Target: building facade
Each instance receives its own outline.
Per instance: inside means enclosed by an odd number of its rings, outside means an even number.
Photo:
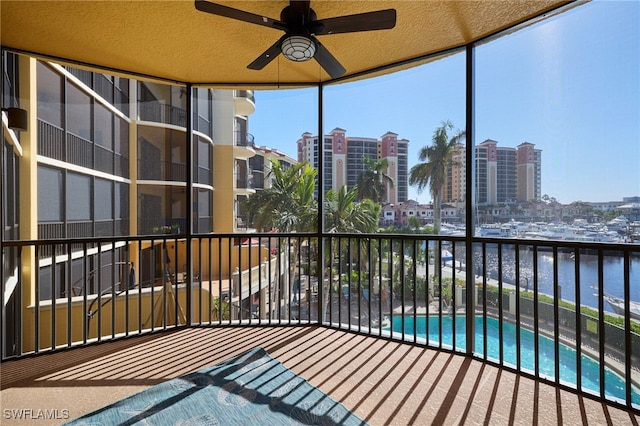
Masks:
[[[283,157],[280,161],[294,161],[262,147],[256,151],[253,137],[249,132],[249,117],[256,109],[252,90],[221,90],[125,77],[72,67],[23,55],[3,51],[2,104],[7,107],[26,110],[26,124],[13,127],[8,112],[2,111],[2,223],[4,312],[21,319],[2,322],[3,354],[54,346],[63,337],[61,329],[43,337],[33,333],[40,323],[55,323],[55,316],[68,320],[73,341],[188,322],[179,306],[192,306],[203,319],[235,319],[252,315],[271,317],[279,299],[287,297],[288,287],[279,285],[288,279],[287,259],[257,244],[248,244],[233,235],[248,229],[243,217],[243,199],[255,193],[254,176],[263,175],[271,157]],[[39,241],[36,249],[23,251],[19,246],[5,247],[18,241]],[[239,286],[257,273],[259,277],[248,288]],[[188,245],[186,237],[199,235],[198,244]],[[125,311],[138,317],[136,321],[123,321]]]
[[[520,201],[530,201],[540,199],[541,191],[542,153],[533,143],[525,142],[515,147],[499,147],[497,141],[487,139],[475,147],[476,175],[476,200],[479,206],[487,206]],[[449,167],[447,179],[443,193],[443,201],[453,203],[463,202],[465,198],[465,183],[467,167],[463,144],[459,144],[453,156],[452,166]]]
[[[4,229],[3,240],[62,240],[105,237],[148,236],[159,239],[166,235],[181,235],[189,225],[193,233],[232,233],[242,228],[241,198],[254,194],[251,158],[256,154],[253,137],[248,131],[248,117],[256,110],[252,91],[193,88],[190,121],[185,87],[151,81],[144,81],[76,68],[7,52],[3,56],[3,105],[27,105],[30,112],[27,131],[15,132],[3,123],[3,156],[2,209]],[[39,282],[54,284],[41,286],[38,300],[95,293],[100,285],[96,280],[86,279],[86,271],[100,271],[103,281],[115,276],[126,282],[130,265],[136,265],[136,281],[140,286],[152,286],[170,268],[174,273],[183,270],[185,262],[151,244],[137,251],[125,243],[87,257],[79,254],[87,249],[78,244],[37,253]],[[62,252],[72,252],[71,259],[53,261],[56,254],[60,260]],[[2,263],[9,277],[17,265]],[[78,277],[78,283],[64,286],[69,276]],[[186,143],[189,126],[193,131],[192,144]],[[186,193],[191,182],[194,191]]]
[[[399,139],[397,134],[390,132],[385,133],[380,139],[346,136],[346,129],[336,128],[324,137],[324,157],[323,161],[324,173],[324,181],[323,186],[325,191],[332,189],[337,190],[345,184],[349,190],[356,185],[359,178],[365,169],[364,157],[374,160],[387,160],[388,166],[386,173],[392,178],[394,183],[393,187],[387,186],[385,203],[398,203],[406,201],[408,197],[408,147],[409,141],[405,139]],[[306,132],[297,142],[298,161],[308,163],[317,168],[318,164],[318,137]]]

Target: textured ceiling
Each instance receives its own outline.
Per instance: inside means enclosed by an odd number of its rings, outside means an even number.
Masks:
[[[93,64],[111,69],[181,82],[199,83],[296,84],[315,83],[331,79],[314,60],[303,63],[290,62],[281,55],[260,71],[250,70],[245,67],[282,35],[281,31],[200,12],[195,9],[193,1],[120,0],[102,1],[48,1],[2,0],[0,4],[1,28],[1,42],[4,47],[85,64]],[[397,10],[397,21],[395,29],[319,36],[320,40],[347,70],[345,76],[353,76],[359,73],[461,46],[565,5],[567,1],[549,0],[509,0],[443,1],[423,0],[401,1],[332,1],[312,0],[311,5],[320,19],[390,8]],[[217,3],[276,19],[288,1],[221,1]]]

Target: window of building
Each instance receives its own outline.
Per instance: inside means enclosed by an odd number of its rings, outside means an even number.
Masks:
[[[129,218],[129,185],[124,183],[116,182],[115,185],[115,195],[114,199],[115,205],[115,217],[119,219],[125,219]]]
[[[113,150],[113,114],[102,105],[96,102],[94,105],[94,142],[98,145],[108,150]]]
[[[62,94],[62,77],[42,62],[37,61],[37,94],[38,98],[37,107],[37,118],[60,128],[63,128],[63,106],[64,106]]]
[[[113,182],[104,179],[96,178],[94,183],[95,187],[95,220],[109,220],[113,219]]]
[[[92,219],[92,198],[91,194],[92,190],[92,180],[89,176],[68,172],[66,183],[66,194],[67,204],[66,211],[67,220],[72,221],[87,221]]]
[[[91,140],[91,104],[90,97],[73,84],[69,83],[67,85],[67,124],[66,128],[68,132],[87,140]]]
[[[114,152],[123,156],[128,157],[129,155],[129,124],[126,120],[119,117],[114,117],[114,143],[113,148]]]
[[[210,105],[211,99],[210,101],[209,89],[205,88],[196,88],[194,91],[196,97],[197,117],[198,120],[196,125],[198,130],[207,134],[211,134],[210,109],[211,109]]]
[[[63,221],[63,174],[61,170],[43,166],[38,166],[38,222],[59,222]]]

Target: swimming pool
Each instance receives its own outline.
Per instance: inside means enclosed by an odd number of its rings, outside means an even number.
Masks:
[[[559,344],[560,382],[577,384],[576,350],[566,345]],[[553,378],[555,374],[554,343],[552,339],[539,335],[539,375]],[[535,341],[533,332],[524,328],[520,328],[520,361],[522,370],[533,372],[535,367]],[[598,393],[600,380],[599,363],[585,354],[581,354],[582,382],[583,389],[588,389]],[[503,329],[503,363],[515,366],[517,357],[516,336],[516,325],[505,321]],[[496,318],[487,317],[487,357],[498,360],[500,355],[499,322]],[[605,391],[608,396],[625,400],[625,382],[623,378],[608,368],[605,368]],[[456,316],[456,347],[460,349],[466,349],[466,318],[462,316]],[[476,316],[475,321],[476,332],[475,345],[475,352],[482,355],[484,351],[483,316]],[[451,316],[442,316],[442,344],[452,346],[453,342],[452,335],[453,326]],[[437,316],[431,316],[428,322],[429,330],[428,337],[430,344],[438,344],[440,323]],[[417,337],[427,339],[427,320],[425,315],[417,315],[415,325]],[[414,316],[406,316],[404,322],[404,335],[414,336]],[[402,332],[402,316],[394,316],[391,323],[391,327],[394,332]],[[640,405],[640,389],[632,386],[632,402]]]

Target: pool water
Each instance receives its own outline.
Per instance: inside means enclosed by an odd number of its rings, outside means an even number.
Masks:
[[[564,344],[559,344],[560,382],[577,384],[576,350]],[[555,375],[554,341],[540,334],[539,339],[539,375],[553,378]],[[535,341],[533,331],[520,327],[520,361],[522,370],[533,372],[535,368]],[[581,354],[582,380],[582,387],[598,393],[600,380],[599,363],[585,354]],[[516,325],[506,321],[503,325],[503,363],[515,366],[517,357],[516,346]],[[498,360],[500,356],[499,323],[498,319],[487,317],[487,358]],[[609,369],[605,367],[605,392],[607,396],[625,400],[625,382],[623,378]],[[456,349],[466,349],[466,317],[456,316]],[[483,316],[476,316],[475,321],[476,332],[475,343],[475,352],[482,355],[484,351]],[[453,326],[451,316],[442,316],[442,345],[453,346],[452,334]],[[439,331],[440,323],[437,316],[432,316],[428,322],[429,330],[428,339],[431,344],[437,344],[439,340]],[[416,336],[427,339],[427,320],[425,315],[417,315],[415,324]],[[404,334],[410,336],[414,335],[414,316],[406,316],[404,323]],[[402,332],[402,316],[393,316],[391,325],[394,332]],[[640,405],[640,390],[632,385],[632,403]]]

